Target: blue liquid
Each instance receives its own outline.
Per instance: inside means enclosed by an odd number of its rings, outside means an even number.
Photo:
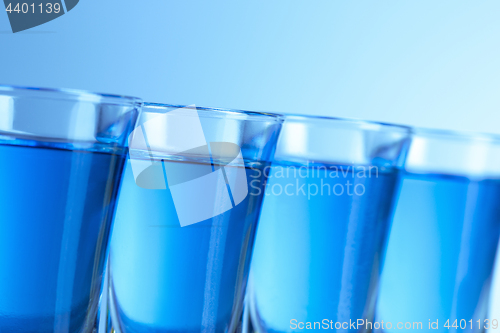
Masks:
[[[239,323],[249,267],[249,261],[262,199],[262,195],[249,195],[235,207],[219,216],[181,228],[170,190],[154,190],[142,188],[136,185],[129,160],[126,166],[124,180],[120,194],[116,220],[111,241],[109,266],[111,278],[112,304],[111,309],[114,327],[119,326],[123,333],[156,332],[232,332]],[[253,168],[245,168],[247,180],[262,179],[263,174],[255,163]],[[192,171],[197,168],[195,163],[166,161],[167,168],[183,169],[172,164],[183,165]],[[198,203],[193,203],[193,209],[197,208]]]
[[[116,192],[124,160],[123,155],[104,151],[71,150],[48,146],[42,147],[42,143],[30,142],[31,146],[19,145],[14,141],[9,144],[0,141],[0,332],[89,332],[95,316],[103,266],[104,253],[110,222],[113,216]]]
[[[252,262],[248,295],[253,321],[259,332],[281,332],[302,331],[289,323],[293,318],[300,322],[320,322],[325,319],[342,322],[352,319],[372,317],[380,270],[384,257],[385,241],[390,222],[393,198],[398,184],[399,170],[372,167],[371,176],[365,166],[365,177],[360,172],[364,167],[324,165],[318,166],[273,165],[260,219]],[[302,174],[294,173],[297,168],[302,168]],[[280,194],[280,189],[289,190]],[[303,185],[304,193],[300,190]]]
[[[449,176],[407,174],[405,178],[390,237],[386,263],[382,277],[381,292],[377,310],[377,316],[379,320],[395,322],[423,322],[423,331],[429,331],[429,319],[433,322],[439,319],[439,329],[431,331],[438,332],[456,331],[453,327],[447,328],[443,326],[449,318],[451,327],[455,319],[467,321],[467,332],[479,332],[477,320],[486,318],[486,313],[493,265],[499,236],[500,216],[500,181],[496,180],[473,181],[463,177]],[[473,330],[470,329],[470,319],[473,319]]]

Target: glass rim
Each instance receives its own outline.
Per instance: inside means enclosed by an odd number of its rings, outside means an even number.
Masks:
[[[97,93],[78,89],[56,88],[50,88],[34,87],[11,85],[6,85],[0,84],[0,96],[4,92],[24,92],[28,93],[30,92],[34,94],[40,93],[39,96],[32,95],[28,97],[52,99],[72,100],[86,102],[102,103],[137,106],[138,107],[144,103],[141,98],[129,96],[103,93]]]
[[[225,118],[250,121],[274,121],[280,123],[282,123],[285,119],[283,115],[278,113],[255,111],[249,111],[245,110],[211,107],[203,107],[194,105],[197,112],[201,111],[200,117],[213,118]],[[193,105],[181,105],[160,103],[145,102],[142,106],[142,112],[145,113],[150,112],[153,110],[177,109],[186,108],[192,108]]]
[[[335,117],[314,115],[292,114],[283,114],[285,121],[290,120],[298,122],[306,122],[323,121],[327,121],[340,124],[347,124],[353,126],[355,126],[360,129],[371,130],[381,130],[387,128],[391,129],[394,131],[406,133],[411,133],[413,128],[410,126],[400,124],[390,123],[375,121],[365,120],[353,118]]]
[[[495,144],[500,144],[500,135],[496,134],[472,131],[450,130],[444,129],[439,129],[420,127],[414,127],[412,130],[412,137],[437,139],[453,141],[472,142],[481,142]]]

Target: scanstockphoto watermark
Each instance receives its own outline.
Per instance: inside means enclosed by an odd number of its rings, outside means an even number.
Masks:
[[[365,184],[367,179],[379,177],[379,169],[377,166],[349,165],[340,166],[336,165],[320,165],[316,164],[312,161],[307,161],[307,163],[299,166],[291,165],[279,165],[267,166],[261,170],[251,163],[250,167],[254,172],[249,183],[250,187],[249,195],[260,196],[263,191],[265,195],[269,195],[278,196],[282,195],[291,196],[305,196],[309,199],[316,196],[363,196],[366,192]]]
[[[319,321],[310,322],[310,321],[303,322],[293,318],[290,322],[290,328],[294,330],[298,329],[301,330],[303,329],[308,330],[317,329],[334,330],[356,330],[365,329],[363,330],[384,329],[423,329],[423,322],[399,322],[393,325],[391,322],[377,321],[374,322],[362,319],[352,320],[342,322],[326,319]]]
[[[300,321],[296,319],[290,319],[290,329],[295,330],[311,330],[315,329],[334,330],[332,329],[345,331],[350,330],[364,330],[369,331],[374,330],[421,330],[423,329],[430,330],[456,329],[485,330],[491,329],[495,330],[499,328],[499,324],[497,319],[480,319],[476,320],[470,319],[457,319],[453,320],[449,319],[445,321],[437,319],[433,320],[430,319],[426,322],[404,322],[376,321],[361,319],[345,321],[336,321],[328,319],[324,319],[320,321]]]

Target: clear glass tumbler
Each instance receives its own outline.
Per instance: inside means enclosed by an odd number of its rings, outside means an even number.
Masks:
[[[265,181],[263,171],[271,161],[283,119],[276,115],[262,113],[152,104],[145,104],[137,127],[130,138],[130,158],[125,169],[124,182],[120,192],[116,219],[111,239],[108,267],[109,298],[103,304],[108,304],[112,328],[104,318],[100,330],[105,333],[111,329],[117,332],[234,332],[239,328],[255,230],[260,211],[263,194],[251,193],[252,186],[261,189]]]
[[[387,236],[391,221],[393,204],[398,188],[400,174],[409,144],[410,130],[402,126],[343,119],[297,116],[288,116],[285,120],[272,167],[268,171],[268,178],[251,267],[247,299],[253,328],[260,333],[323,330],[338,332],[364,332],[364,328],[357,319],[365,321],[373,320],[375,302]]]
[[[377,321],[389,322],[393,329],[397,326],[431,332],[481,332],[489,328],[498,328],[498,318],[489,318],[487,314],[491,280],[496,251],[500,233],[500,136],[419,129],[415,129],[406,167],[401,194],[396,211],[388,246],[387,259],[382,276],[380,297],[377,308]],[[386,325],[381,330],[392,330]]]
[[[141,103],[139,99],[67,90],[54,90],[0,86],[0,332],[92,332],[95,322],[109,229],[114,212],[116,196],[126,155],[126,140],[135,123]]]

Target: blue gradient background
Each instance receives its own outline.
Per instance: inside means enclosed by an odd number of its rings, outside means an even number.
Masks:
[[[6,12],[0,13],[0,82],[7,84],[75,88],[140,96],[149,101],[361,118],[424,126],[500,133],[500,2],[496,0],[474,2],[459,0],[414,0],[228,1],[156,1],[81,0],[74,10],[51,22],[24,32],[11,34]]]
[[[138,96],[148,101],[360,118],[430,127],[500,133],[500,1],[430,0],[303,0],[200,1],[146,0],[137,1],[111,0],[82,0],[72,11],[55,20],[24,32],[12,34],[6,12],[0,11],[0,83],[32,86],[73,88]],[[500,316],[500,304],[495,304],[492,311]],[[494,288],[494,295],[500,300],[500,288]]]

